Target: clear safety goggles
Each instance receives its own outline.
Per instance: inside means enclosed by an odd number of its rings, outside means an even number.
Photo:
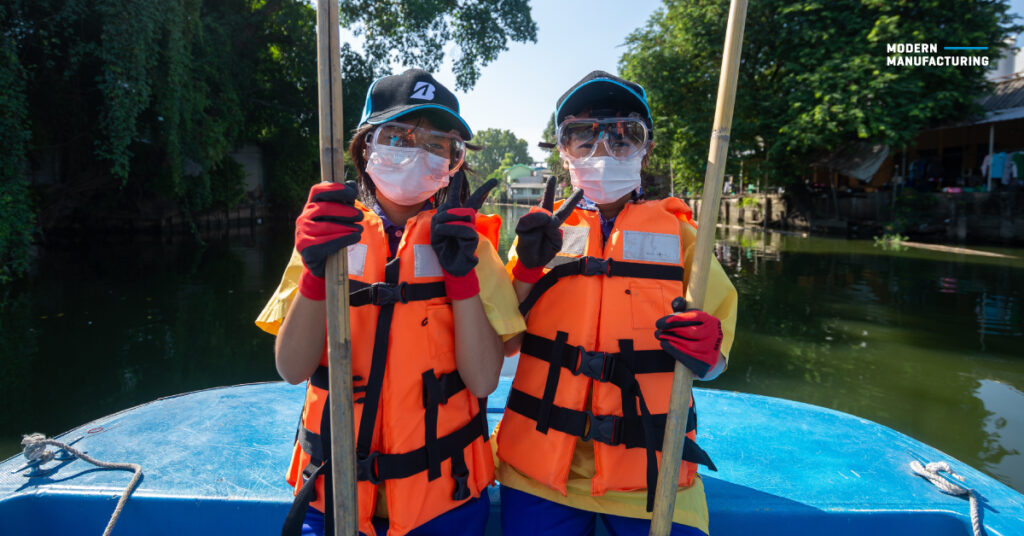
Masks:
[[[645,148],[649,139],[649,130],[643,120],[637,117],[577,118],[570,117],[559,125],[556,134],[559,151],[570,158],[577,159],[589,158],[596,153],[598,146],[603,145],[607,155],[620,159],[630,158]]]
[[[376,145],[419,149],[448,160],[450,170],[456,170],[463,162],[466,150],[465,142],[456,134],[452,132],[444,132],[399,122],[388,122],[380,125],[367,135],[367,143]]]

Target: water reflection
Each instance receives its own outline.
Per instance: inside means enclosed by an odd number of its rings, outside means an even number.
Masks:
[[[210,242],[206,248],[189,243],[93,243],[86,249],[79,247],[55,248],[39,261],[39,271],[33,279],[5,289],[0,314],[0,449],[0,457],[17,451],[21,433],[37,431],[52,435],[95,418],[160,397],[218,385],[277,379],[273,363],[272,338],[256,330],[252,321],[275,286],[289,256],[290,240],[269,235],[257,239]]]
[[[988,439],[985,449],[980,455],[988,471],[999,476],[1000,479],[1018,489],[1024,488],[1024,456],[1021,451],[1024,450],[1024,414],[1021,410],[1024,406],[1024,392],[1004,383],[993,380],[981,380],[975,392],[975,396],[982,400],[989,414],[985,419],[984,426]]]
[[[937,255],[933,252],[880,252],[866,242],[725,230],[719,234],[718,256],[740,292],[739,326],[730,369],[711,386],[795,399],[852,413],[895,428],[1000,477],[1003,481],[1024,490],[1024,467],[1019,467],[1024,433],[994,433],[1000,424],[1020,417],[1020,392],[1024,385],[1024,360],[1021,353],[1020,295],[1024,294],[1024,264],[1019,260],[966,259],[956,255]],[[993,384],[1018,395],[995,397]]]

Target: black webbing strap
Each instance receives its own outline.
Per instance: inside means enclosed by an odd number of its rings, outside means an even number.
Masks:
[[[350,306],[355,307],[370,305],[382,306],[397,303],[407,303],[413,301],[420,301],[447,296],[443,282],[423,283],[391,282],[387,281],[370,284],[357,281],[350,282]]]
[[[549,426],[549,420],[552,407],[559,380],[561,369],[561,362],[556,363],[552,360],[548,360],[548,370],[544,389],[539,409],[536,418],[536,430],[542,433],[547,433]],[[562,355],[568,347],[566,344],[568,337],[568,332],[557,331],[555,341],[552,341],[550,355]]]
[[[662,349],[632,351],[632,340],[627,340],[630,351],[627,356],[625,350],[618,353],[592,352],[580,346],[571,346],[528,332],[524,336],[520,352],[568,369],[574,375],[584,375],[597,381],[611,383],[625,390],[632,386],[635,374],[673,372],[675,360]],[[624,348],[620,340],[620,351]]]
[[[646,433],[641,420],[629,419],[614,415],[596,415],[590,411],[580,411],[555,405],[551,407],[549,422],[550,428],[564,433],[614,446],[622,445],[628,448],[640,448],[646,446]],[[541,405],[541,400],[516,389],[511,389],[505,410],[511,410],[535,421]],[[704,465],[713,470],[717,470],[704,450],[687,437],[684,447],[683,460]],[[666,420],[666,414],[650,414],[651,428],[654,434],[656,450],[660,451],[663,439]]]
[[[309,505],[314,499],[316,494],[315,485],[316,480],[320,475],[324,475],[325,479],[330,477],[330,462],[325,462],[315,469],[310,476],[304,483],[295,497],[283,524],[281,532],[282,536],[299,536],[302,530],[302,526],[306,516]]]
[[[656,435],[654,419],[647,405],[638,381],[633,377],[629,386],[620,388],[623,417],[626,422],[635,422],[639,420],[644,439],[644,447],[646,451],[646,463],[645,472],[647,489],[646,506],[648,512],[652,512],[658,475],[657,451],[660,444]],[[629,339],[620,339],[619,344],[619,359],[629,363],[635,362],[637,353],[633,348],[633,341]],[[669,366],[674,367],[674,359],[668,358]]]
[[[441,476],[441,464],[442,460],[440,445],[437,438],[437,426],[439,406],[447,403],[449,398],[466,387],[457,371],[435,376],[433,369],[422,372],[422,398],[425,411],[425,445],[428,456],[428,480],[432,481]]]
[[[520,312],[525,316],[544,292],[556,284],[560,278],[577,275],[592,276],[603,275],[607,276],[665,280],[682,282],[684,273],[683,268],[678,265],[669,265],[613,260],[588,256],[584,256],[575,261],[571,261],[554,267],[538,280],[526,298],[520,305]]]
[[[405,478],[428,470],[429,460],[426,445],[408,452],[399,454],[385,454],[374,452],[364,459],[357,461],[357,471],[358,479],[378,484],[386,480]],[[442,459],[453,458],[474,441],[487,435],[487,428],[484,420],[477,418],[472,418],[460,429],[437,439]]]
[[[452,453],[451,460],[451,469],[452,477],[455,482],[455,488],[452,494],[452,500],[457,501],[461,501],[466,499],[471,495],[468,484],[469,471],[465,462],[464,451],[460,449]]]
[[[326,459],[321,435],[313,432],[303,426],[299,426],[296,441],[301,446],[299,447],[311,457],[310,464],[318,466]]]
[[[327,366],[319,365],[315,372],[311,376],[309,380],[310,384],[317,388],[325,391],[329,391],[329,370]],[[353,394],[365,393],[368,387],[364,386],[353,386]],[[353,375],[353,382],[357,382],[362,381],[362,377],[358,375]],[[363,399],[356,399],[354,403],[362,403]]]
[[[367,383],[367,389],[360,421],[356,447],[357,463],[366,460],[370,454],[376,420],[386,367],[390,331],[394,310],[394,302],[381,305],[378,315],[374,339],[369,377]],[[396,257],[385,265],[385,282],[394,285],[398,283],[400,258]]]

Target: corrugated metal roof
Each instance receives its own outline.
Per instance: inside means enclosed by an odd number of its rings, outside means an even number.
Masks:
[[[979,103],[989,112],[1014,108],[1024,107],[1024,77],[1019,74],[1014,78],[998,83],[992,93],[988,96],[983,98]]]

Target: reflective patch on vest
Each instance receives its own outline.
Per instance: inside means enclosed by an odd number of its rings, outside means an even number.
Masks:
[[[637,231],[623,231],[623,259],[629,260],[678,264],[680,260],[680,247],[678,235],[673,234],[653,233]]]
[[[443,276],[443,272],[432,246],[425,244],[416,244],[414,247],[414,277],[439,277]]]
[[[563,235],[563,245],[560,253],[571,255],[582,255],[585,253],[589,232],[589,227],[585,226],[566,226],[564,225],[560,227]]]
[[[363,276],[368,246],[365,244],[359,243],[348,247],[348,273],[354,276]]]
[[[575,226],[564,225],[560,226],[563,237],[563,245],[558,255],[545,266],[549,269],[576,260],[576,258],[585,254],[589,233],[589,227],[585,226]]]

